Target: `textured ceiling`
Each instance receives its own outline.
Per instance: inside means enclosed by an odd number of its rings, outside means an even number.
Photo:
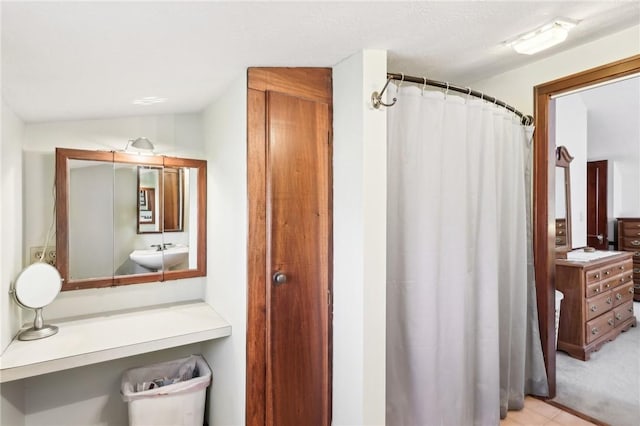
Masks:
[[[134,2],[10,2],[2,1],[2,93],[4,101],[26,122],[201,111],[248,66],[332,66],[362,48],[388,49],[389,70],[465,84],[638,24],[640,20],[640,2],[575,2],[479,2]],[[583,21],[571,32],[567,43],[532,57],[515,54],[501,43],[559,16]],[[148,106],[133,106],[130,101],[146,96],[167,97],[169,102]]]

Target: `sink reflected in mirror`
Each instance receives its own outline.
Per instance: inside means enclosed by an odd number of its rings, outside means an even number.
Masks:
[[[131,260],[144,267],[154,271],[173,268],[188,260],[188,246],[178,245],[161,249],[157,248],[134,250],[129,256]]]

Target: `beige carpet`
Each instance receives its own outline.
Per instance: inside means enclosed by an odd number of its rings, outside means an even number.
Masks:
[[[570,357],[563,352],[557,352],[556,362],[557,396],[552,400],[614,426],[636,426],[640,424],[640,325],[620,334],[614,341],[606,344],[597,352],[592,352],[590,361],[584,362]],[[634,302],[635,315],[640,321],[640,302]]]

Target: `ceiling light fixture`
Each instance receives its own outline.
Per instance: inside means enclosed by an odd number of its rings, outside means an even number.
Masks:
[[[145,97],[133,100],[131,104],[140,105],[150,105],[158,103],[166,102],[167,98],[152,96],[148,96],[150,97]]]
[[[567,37],[569,30],[577,25],[577,21],[564,18],[558,18],[550,22],[535,30],[519,36],[512,40],[506,42],[507,45],[512,47],[517,53],[531,55],[556,45],[564,41]]]

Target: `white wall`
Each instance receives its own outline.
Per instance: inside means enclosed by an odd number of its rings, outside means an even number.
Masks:
[[[533,114],[533,87],[550,81],[592,68],[632,56],[640,53],[640,24],[614,34],[537,61],[534,55],[530,64],[494,76],[490,78],[470,83],[466,85],[500,99],[515,107],[526,114]]]
[[[241,425],[245,423],[246,331],[247,301],[247,231],[248,227],[247,206],[247,138],[246,134],[247,116],[247,85],[245,71],[204,111],[202,116],[208,166],[208,183],[207,274],[206,301],[232,325],[232,335],[224,339],[203,344],[203,351],[213,370],[209,418],[209,425]]]
[[[587,184],[586,180],[587,174],[587,110],[579,95],[562,96],[556,99],[556,146],[564,145],[574,158],[570,165],[571,205],[572,247],[577,248],[586,246],[587,224]]]
[[[640,126],[637,119],[640,114],[640,77],[635,77],[584,91],[575,96],[582,96],[588,111],[588,132],[587,155],[588,161],[608,160],[608,184],[607,201],[608,235],[611,242],[614,238],[614,229],[617,217],[640,217],[640,147]]]
[[[19,328],[21,321],[21,311],[9,296],[10,283],[16,278],[22,267],[21,253],[22,249],[22,236],[21,232],[22,224],[22,153],[21,149],[24,126],[20,119],[10,110],[3,100],[1,104],[1,125],[2,129],[0,145],[0,174],[2,178],[0,189],[0,271],[0,354],[5,349]],[[20,383],[13,384],[9,383],[0,385],[1,394],[0,399],[0,425],[24,425],[24,419],[22,413],[24,409],[24,392]]]
[[[349,57],[333,68],[334,126],[333,162],[334,260],[333,286],[334,298],[333,345],[333,425],[385,425],[386,282],[386,110],[374,110],[370,103],[370,94],[383,86],[386,80],[386,51],[366,50]]]

